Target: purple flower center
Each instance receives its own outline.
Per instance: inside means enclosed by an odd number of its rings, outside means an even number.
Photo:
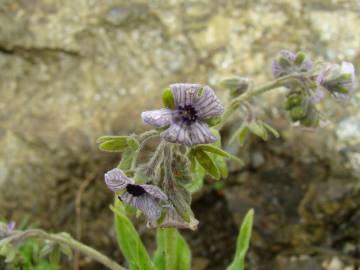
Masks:
[[[130,184],[129,183],[126,187],[127,192],[136,197],[143,195],[145,193],[146,193],[145,189],[142,187],[138,185]]]
[[[198,119],[197,112],[193,106],[191,105],[187,105],[183,106],[179,106],[178,109],[178,115],[180,119],[188,124],[190,124],[194,122]]]

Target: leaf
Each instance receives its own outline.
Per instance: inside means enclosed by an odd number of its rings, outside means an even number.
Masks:
[[[110,152],[120,152],[125,150],[128,146],[128,144],[127,139],[117,139],[115,140],[109,140],[102,142],[99,146],[100,150]]]
[[[101,143],[106,141],[115,140],[123,140],[125,142],[127,141],[129,137],[127,136],[119,136],[105,135],[107,136],[102,136],[97,139],[96,141],[97,143]]]
[[[162,100],[165,107],[171,109],[175,109],[175,103],[173,94],[170,88],[166,88],[163,92],[162,96]]]
[[[254,134],[261,138],[265,141],[268,139],[268,135],[267,131],[263,126],[261,123],[257,123],[256,121],[251,121],[251,122],[247,124],[249,130]]]
[[[213,154],[212,157],[212,158],[220,173],[223,178],[227,178],[228,176],[228,168],[226,162],[224,158],[218,155]],[[218,130],[212,129],[212,131],[217,138],[219,138],[213,143],[213,147],[214,146],[221,149],[222,145],[221,138],[221,136]],[[230,154],[224,151],[227,155],[231,156]]]
[[[237,157],[238,156],[232,155],[231,154],[230,159],[231,159],[238,163],[240,166],[244,166],[245,165],[244,161]]]
[[[241,147],[243,145],[246,138],[248,134],[248,128],[245,122],[243,122],[239,129],[237,129],[231,138],[229,142],[230,144],[234,142],[234,141],[238,139]]]
[[[154,256],[154,263],[157,270],[189,270],[191,266],[191,252],[188,245],[185,240],[177,230],[173,228],[169,228],[163,229],[159,228],[156,235],[157,247]]]
[[[228,266],[227,270],[244,270],[246,252],[248,250],[251,237],[253,221],[254,214],[254,210],[252,209],[250,210],[249,210],[244,219],[241,226],[239,235],[237,241],[236,253],[233,261],[229,267]]]
[[[186,189],[191,193],[197,192],[198,191],[202,189],[204,181],[204,177],[206,173],[205,169],[201,166],[199,164],[195,159],[195,156],[194,159],[194,168],[192,176],[193,176],[191,182],[185,185]]]
[[[129,138],[127,141],[128,146],[134,151],[136,151],[140,146],[139,141],[134,138]]]
[[[208,154],[200,149],[194,148],[196,149],[192,149],[192,150],[196,159],[199,163],[206,171],[207,173],[213,177],[213,178],[218,179],[220,178],[220,174],[218,169]]]
[[[133,149],[128,148],[123,152],[121,160],[117,167],[118,168],[124,171],[126,171],[130,169],[131,168],[131,164],[133,160],[134,156],[135,158],[135,152],[131,150]]]
[[[203,120],[210,126],[208,127],[212,127],[220,123],[222,119],[223,118],[219,116],[216,116],[209,118]]]
[[[154,270],[154,267],[144,246],[137,231],[132,223],[125,213],[125,210],[121,202],[115,197],[115,207],[111,206],[111,209],[114,213],[116,238],[119,246],[126,259],[127,260],[131,270]]]
[[[280,136],[280,133],[279,135],[278,131],[268,124],[264,122],[262,122],[263,126],[269,131],[277,138],[281,137]]]
[[[218,147],[214,145],[208,144],[202,144],[204,145],[199,145],[194,148],[198,149],[202,149],[200,150],[208,152],[227,158],[230,158],[230,154]]]

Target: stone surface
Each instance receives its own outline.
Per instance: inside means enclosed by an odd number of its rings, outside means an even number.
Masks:
[[[91,181],[82,198],[83,240],[118,258],[112,234],[111,214],[107,207],[113,198],[103,185],[103,172],[111,168],[118,159],[118,155],[99,153],[94,140],[102,134],[124,134],[144,129],[139,116],[142,110],[160,106],[161,89],[174,82],[198,82],[212,84],[225,102],[226,94],[217,84],[223,77],[231,75],[248,76],[259,84],[270,78],[270,61],[280,49],[302,50],[322,59],[353,61],[359,68],[360,58],[359,0],[322,0],[196,1],[174,0],[170,1],[72,0],[0,0],[0,215],[17,221],[26,220],[52,230],[67,230],[75,235],[75,198],[82,181]],[[237,226],[249,206],[257,209],[257,232],[254,240],[255,252],[251,256],[255,262],[268,249],[275,255],[290,246],[306,247],[302,237],[327,245],[329,230],[323,228],[326,218],[344,218],[344,222],[354,226],[359,224],[359,214],[350,209],[359,202],[352,194],[356,188],[353,172],[359,173],[358,136],[352,138],[359,128],[358,101],[347,107],[329,102],[322,105],[333,122],[341,121],[340,127],[332,124],[323,131],[306,135],[290,128],[281,109],[276,109],[276,102],[283,102],[278,95],[269,94],[257,100],[260,111],[282,132],[282,139],[267,145],[255,140],[239,152],[249,164],[243,172],[234,175],[229,181],[235,187],[225,188],[225,195]],[[232,257],[231,252],[224,252],[218,263],[206,269],[222,269]],[[199,250],[194,251],[201,257],[197,260],[206,263],[221,245],[202,256]],[[359,236],[349,227],[346,235],[351,235],[350,244],[358,245]],[[252,269],[265,269],[261,259]],[[301,231],[299,237],[292,237],[292,229]],[[309,223],[315,216],[318,222],[315,227]],[[334,191],[326,184],[333,184],[340,189]],[[340,252],[345,240],[334,249]],[[315,196],[323,189],[327,196]],[[340,182],[347,178],[347,183],[343,188]],[[206,241],[201,241],[207,248],[211,245]],[[281,244],[271,246],[274,239]],[[257,150],[253,156],[245,153]],[[262,256],[272,262],[273,257]],[[315,231],[308,232],[309,227]],[[262,108],[273,108],[267,111]]]

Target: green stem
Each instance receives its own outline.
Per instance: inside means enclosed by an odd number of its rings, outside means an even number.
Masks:
[[[221,129],[225,123],[234,112],[238,109],[242,102],[249,100],[253,97],[264,93],[273,89],[275,89],[283,86],[290,82],[294,81],[298,82],[298,75],[294,74],[284,76],[263,85],[257,88],[251,89],[250,89],[241,95],[234,99],[233,99],[229,105],[226,109],[222,118],[222,120],[216,127],[219,129]]]
[[[44,231],[37,229],[31,229],[20,233],[19,236],[13,235],[14,238],[23,238],[34,237],[43,239],[53,241],[60,244],[65,244],[74,249],[95,260],[112,270],[127,270],[121,266],[111,259],[107,257],[93,248],[86,245],[70,237],[63,236],[58,234],[50,234]]]
[[[176,249],[175,251],[176,245],[176,240],[177,242],[176,235],[176,229],[172,228],[166,228],[165,231],[165,247],[166,265],[166,269],[172,270],[170,269],[175,269],[176,263],[176,258],[172,258],[171,254],[172,255],[176,254]]]

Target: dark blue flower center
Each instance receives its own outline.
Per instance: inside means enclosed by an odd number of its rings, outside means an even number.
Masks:
[[[127,192],[136,197],[143,195],[145,193],[146,193],[145,189],[142,187],[138,185],[130,184],[129,183],[126,187]]]
[[[178,108],[179,116],[182,121],[184,121],[188,124],[190,124],[194,122],[198,119],[197,112],[193,106],[191,105],[186,105],[184,106],[179,106]]]

